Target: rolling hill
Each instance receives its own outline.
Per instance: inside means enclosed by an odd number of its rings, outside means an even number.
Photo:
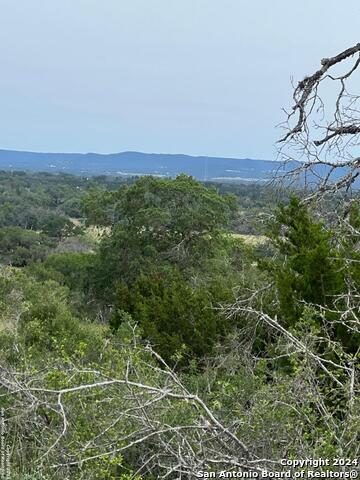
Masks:
[[[108,154],[89,153],[85,154],[73,153],[42,153],[8,150],[0,150],[0,170],[15,170],[53,172],[60,172],[85,176],[104,175],[134,176],[151,175],[166,177],[174,177],[182,172],[200,180],[230,182],[266,182],[275,177],[280,172],[291,170],[299,164],[295,162],[290,162],[285,166],[279,161],[214,157],[196,156],[198,157],[179,154],[161,154],[134,152],[127,152]],[[316,166],[307,177],[307,182],[315,183],[328,174],[331,180],[335,180],[349,172],[346,168],[339,168],[332,172],[325,166]],[[360,181],[358,178],[353,185],[357,189],[360,185]]]
[[[243,181],[264,181],[271,177],[279,166],[279,162],[264,160],[240,159],[213,157],[194,157],[185,155],[151,154],[136,152],[127,152],[111,154],[100,154],[90,153],[86,154],[70,153],[41,153],[6,150],[0,150],[0,170],[17,170],[36,171],[59,172],[86,175],[120,175],[129,176],[150,174],[167,177],[172,177],[182,173],[189,174],[200,180]]]

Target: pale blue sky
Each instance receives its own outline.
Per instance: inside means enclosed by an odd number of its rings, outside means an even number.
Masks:
[[[72,0],[0,0],[0,149],[73,152],[116,152],[128,150],[154,152],[260,158],[274,158],[274,142],[280,133],[273,128],[282,118],[281,107],[290,105],[290,76],[298,79],[317,68],[320,59],[331,55],[359,41],[360,3],[356,0],[342,2],[335,0]]]

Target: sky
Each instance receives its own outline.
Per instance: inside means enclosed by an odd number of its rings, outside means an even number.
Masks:
[[[282,133],[275,126],[285,118],[281,108],[291,106],[291,78],[297,81],[316,70],[321,58],[331,56],[359,42],[360,4],[357,0],[341,1],[335,0],[105,0],[0,0],[0,149],[26,150],[48,152],[92,152],[107,153],[130,151],[267,159],[275,158],[275,143]]]

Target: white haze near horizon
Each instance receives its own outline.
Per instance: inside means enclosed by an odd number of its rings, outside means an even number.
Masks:
[[[354,0],[343,2],[332,0],[301,1],[179,0],[0,0],[1,27],[0,32],[0,149],[11,149],[54,152],[94,152],[105,153],[134,150],[148,152],[179,153],[198,155],[273,159],[275,154],[274,143],[281,133],[274,126],[284,118],[280,108],[291,105],[291,77],[298,80],[318,67],[321,58],[331,56],[359,41],[360,4]]]

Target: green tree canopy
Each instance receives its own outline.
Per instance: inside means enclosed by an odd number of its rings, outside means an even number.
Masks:
[[[185,175],[181,175],[174,179],[163,179],[151,177],[143,177],[131,186],[127,186],[113,193],[99,194],[98,208],[94,208],[95,218],[90,215],[89,206],[95,203],[94,191],[84,202],[85,212],[89,213],[90,222],[100,218],[112,225],[110,233],[101,241],[99,260],[96,271],[98,285],[110,287],[120,280],[130,284],[140,272],[147,271],[160,264],[176,264],[182,269],[201,264],[206,257],[211,257],[224,239],[223,233],[236,209],[235,197],[231,195],[220,196],[214,188],[208,188],[194,179]],[[98,210],[102,205],[102,212]]]
[[[276,217],[271,227],[270,235],[278,251],[279,255],[276,261],[271,263],[274,273],[280,301],[282,317],[289,323],[293,323],[299,318],[302,308],[299,302],[303,301],[320,305],[327,305],[331,303],[332,296],[336,294],[342,284],[342,277],[339,271],[339,264],[336,259],[338,255],[331,243],[332,233],[326,229],[323,223],[314,219],[305,205],[296,197],[292,197],[288,205],[280,205],[276,213]]]

